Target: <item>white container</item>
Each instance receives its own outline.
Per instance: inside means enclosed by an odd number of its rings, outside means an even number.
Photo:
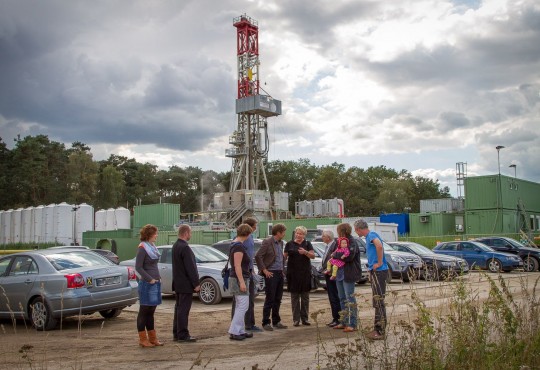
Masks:
[[[122,207],[118,207],[120,208],[115,209],[115,215],[116,225],[117,229],[130,229],[130,211],[127,209]]]
[[[12,216],[11,224],[12,240],[13,243],[21,243],[22,239],[21,237],[22,235],[22,213],[23,209],[19,207],[19,209],[13,211]]]
[[[95,214],[95,226],[94,230],[97,231],[105,231],[106,229],[106,217],[107,211],[105,210],[98,210]]]
[[[84,232],[88,231],[92,231],[94,228],[94,211],[93,207],[85,203],[81,203],[77,208],[75,215],[75,232],[74,230],[75,238],[74,243],[80,245],[82,244],[82,237]]]
[[[34,208],[33,213],[33,221],[34,225],[33,229],[32,242],[40,244],[44,242],[44,233],[45,227],[44,229],[45,224],[44,219],[44,206],[40,205],[40,206]]]
[[[12,230],[11,223],[12,219],[13,209],[10,209],[4,212],[4,220],[2,226],[4,237],[5,243],[3,244],[9,244],[13,242],[12,239]]]
[[[29,207],[22,210],[22,237],[21,239],[23,243],[29,243],[33,241],[33,230],[34,226],[33,215],[34,209],[33,207]]]
[[[43,241],[46,243],[51,243],[55,242],[55,233],[54,229],[55,225],[54,218],[54,212],[55,204],[51,204],[44,207],[44,215],[43,219],[44,223],[43,236]]]
[[[274,208],[277,210],[283,210],[288,211],[289,209],[289,193],[285,192],[274,192]]]
[[[323,201],[326,205],[326,201],[324,201],[321,199],[313,201],[313,216],[316,217],[321,217],[323,214]]]
[[[0,211],[0,245],[6,244],[5,243],[5,236],[3,226],[2,226],[4,222],[4,215],[5,211],[1,210]]]
[[[54,231],[55,241],[61,245],[65,245],[69,246],[73,243],[74,223],[73,225],[74,211],[74,207],[66,202],[62,202],[54,207]]]
[[[116,230],[115,210],[113,208],[109,208],[106,212],[106,225],[105,230],[109,231],[112,230]]]

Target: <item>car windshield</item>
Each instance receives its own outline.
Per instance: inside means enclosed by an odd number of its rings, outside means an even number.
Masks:
[[[47,259],[56,270],[60,271],[68,269],[78,268],[83,267],[91,267],[95,266],[110,265],[114,263],[101,256],[91,252],[75,251],[70,251],[68,252],[45,255]]]
[[[228,257],[223,253],[211,247],[202,245],[191,245],[192,249],[194,253],[197,263],[209,263],[227,261]]]
[[[494,252],[495,250],[488,246],[482,243],[476,242],[470,242],[473,244],[477,247],[481,249],[482,251],[487,252]]]
[[[504,238],[504,240],[508,242],[510,244],[517,249],[521,249],[527,246],[513,239],[509,238]]]
[[[405,245],[417,254],[422,255],[432,254],[435,254],[432,250],[422,245],[415,243],[409,243]]]
[[[326,244],[323,242],[311,242],[312,245],[318,257],[322,257],[324,254],[326,248]]]

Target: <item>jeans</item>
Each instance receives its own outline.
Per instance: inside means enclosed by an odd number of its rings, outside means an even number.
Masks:
[[[388,270],[378,271],[374,271],[370,271],[371,284],[373,296],[373,301],[372,303],[375,310],[374,329],[381,334],[384,333],[387,321],[385,302],[386,282]]]
[[[265,300],[263,308],[263,315],[262,324],[263,326],[271,323],[274,325],[280,322],[281,320],[279,313],[279,311],[283,294],[283,289],[284,281],[283,272],[280,270],[272,270],[273,276],[269,278],[265,278]],[[270,314],[272,319],[270,322]]]
[[[244,321],[246,329],[251,329],[255,324],[254,306],[255,292],[256,287],[254,279],[252,274],[249,279],[249,305],[247,310],[245,314]],[[231,320],[234,316],[236,307],[236,301],[234,298],[232,301],[232,305]]]
[[[330,277],[327,275],[325,275],[326,284],[327,288],[327,292],[330,304],[332,316],[332,321],[336,322],[340,322],[340,313],[341,307],[340,300],[337,288],[336,281],[334,280],[330,280]]]
[[[354,295],[355,286],[355,282],[347,282],[344,280],[336,281],[337,288],[341,306],[342,316],[340,321],[342,325],[355,328],[357,327],[357,308],[356,299]]]

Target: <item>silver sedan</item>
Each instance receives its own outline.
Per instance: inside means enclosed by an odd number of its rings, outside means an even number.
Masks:
[[[221,272],[225,265],[228,258],[225,254],[209,246],[194,244],[189,244],[195,256],[200,282],[200,287],[199,298],[202,303],[210,305],[219,303],[223,297],[233,297],[229,290],[225,290],[223,286],[223,280]],[[167,294],[173,294],[172,285],[172,245],[157,247],[161,255],[158,265],[162,282],[162,293]],[[135,259],[120,262],[120,265],[135,267]]]
[[[68,248],[53,248],[12,254],[0,258],[0,318],[14,318],[29,319],[34,327],[39,330],[49,330],[55,328],[59,320],[64,317],[99,312],[104,318],[112,318],[118,316],[122,309],[135,303],[138,298],[136,275],[133,269],[115,265],[107,259],[88,250]]]

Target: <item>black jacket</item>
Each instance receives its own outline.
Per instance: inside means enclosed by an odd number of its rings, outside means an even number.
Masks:
[[[193,293],[195,287],[199,285],[199,277],[195,257],[193,252],[186,241],[178,239],[172,248],[172,272],[173,276],[172,289],[177,293],[182,294]]]
[[[362,273],[360,257],[360,252],[358,244],[355,239],[351,236],[349,236],[349,256],[344,259],[345,263],[344,268],[344,281],[351,283],[356,282],[360,280],[362,276]]]

